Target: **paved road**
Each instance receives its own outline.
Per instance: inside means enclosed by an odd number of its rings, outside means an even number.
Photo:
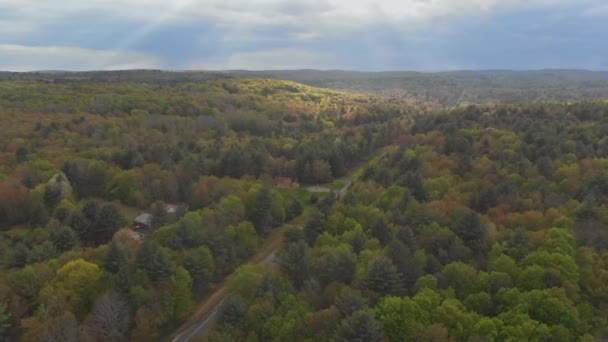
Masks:
[[[185,331],[178,336],[173,339],[172,342],[187,342],[192,338],[198,336],[203,336],[213,325],[217,319],[217,315],[220,307],[224,300],[222,300],[211,310],[204,316],[195,324]]]
[[[172,342],[189,342],[192,338],[200,336],[205,336],[210,329],[212,328],[218,317],[219,310],[224,300],[222,299],[202,317],[186,329],[180,332],[176,337],[172,339]],[[273,264],[276,260],[278,249],[275,248],[257,264]],[[219,294],[223,297],[224,293]]]
[[[205,336],[217,319],[218,313],[222,303],[226,290],[223,285],[210,297],[207,303],[201,307],[200,311],[206,312],[201,318],[190,324],[185,328],[179,331],[172,340],[172,342],[189,342],[193,337]],[[272,264],[276,262],[278,249],[281,244],[282,238],[269,246],[272,248],[271,252],[261,258],[255,256],[247,263],[252,264]],[[339,198],[347,192],[353,181],[352,179],[339,190],[332,190],[328,188],[316,187],[310,187],[306,189],[311,192],[334,192]],[[286,227],[297,227],[302,229],[302,225],[285,224]],[[206,305],[213,305],[209,310],[205,308]],[[214,306],[214,300],[219,300]]]

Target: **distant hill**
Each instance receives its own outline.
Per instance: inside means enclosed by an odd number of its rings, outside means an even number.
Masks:
[[[608,98],[608,72],[569,70],[510,71],[504,70],[472,71],[461,71],[426,73],[401,71],[397,72],[372,72],[299,70],[277,71],[247,71],[243,70],[225,71],[171,71],[149,70],[64,72],[60,71],[27,73],[0,72],[0,80],[32,80],[56,82],[84,81],[103,82],[132,82],[169,83],[196,82],[221,79],[246,77],[259,78],[271,78],[293,81],[311,86],[369,93],[401,98],[414,97],[436,102],[446,106],[452,106],[462,103],[517,103],[535,101],[569,101]]]
[[[496,102],[501,103],[515,103],[535,101],[570,101],[588,99],[608,98],[608,72],[569,70],[510,71],[502,70],[437,72],[433,73],[405,72],[367,72],[302,70],[300,71],[269,71],[255,72],[239,71],[231,72],[232,75],[256,77],[270,77],[289,80],[313,86],[372,93],[400,97],[417,97],[438,102],[445,105],[452,106],[462,101],[476,103]]]

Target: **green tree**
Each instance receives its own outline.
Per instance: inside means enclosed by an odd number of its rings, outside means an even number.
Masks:
[[[383,325],[388,336],[395,341],[415,341],[415,332],[421,326],[425,326],[431,323],[424,311],[415,301],[409,298],[389,297],[384,297],[378,304],[375,309],[376,316]]]
[[[405,281],[405,285],[408,291],[412,291],[416,282],[416,273],[414,259],[410,249],[400,240],[394,239],[387,245],[387,255],[400,273],[402,274]]]
[[[442,271],[443,279],[445,281],[445,285],[453,288],[459,298],[464,298],[469,294],[473,293],[477,277],[477,271],[470,265],[459,262],[454,262],[445,266]]]
[[[7,309],[7,305],[4,303],[0,303],[0,338],[2,338],[6,337],[11,327],[10,314]]]
[[[349,287],[346,287],[341,290],[340,294],[336,298],[335,305],[343,317],[347,317],[353,314],[354,312],[368,308],[367,307],[367,301],[362,295],[360,291],[353,289]]]
[[[546,251],[550,253],[558,253],[574,257],[576,250],[576,241],[574,235],[565,229],[561,228],[551,228],[547,236],[544,240],[540,248],[541,250]]]
[[[229,226],[225,228],[226,233],[231,240],[231,245],[237,258],[241,260],[246,260],[256,250],[258,243],[258,237],[255,228],[250,222],[245,221],[235,226]]]
[[[279,263],[281,271],[285,273],[296,289],[301,289],[305,281],[309,279],[312,263],[311,257],[307,246],[305,242],[301,241],[297,243],[289,245],[279,257]]]
[[[247,216],[254,225],[257,232],[260,236],[266,236],[269,232],[272,222],[272,194],[269,186],[265,184],[258,186],[254,186],[249,192],[246,199],[247,209]]]
[[[174,275],[170,279],[170,288],[165,300],[165,313],[168,321],[176,323],[181,321],[188,317],[194,307],[194,302],[192,296],[192,278],[186,269],[180,266],[176,270]]]
[[[139,249],[136,256],[136,263],[137,267],[144,271],[152,281],[160,281],[168,278],[173,272],[173,265],[168,256],[166,251],[161,248],[158,244],[149,239],[144,242],[144,243]]]
[[[373,262],[368,271],[363,281],[363,284],[366,289],[376,292],[381,296],[388,295],[402,295],[406,293],[405,282],[402,275],[398,271],[391,261],[391,260],[385,257],[380,257]]]
[[[373,342],[381,340],[383,331],[382,325],[374,316],[373,312],[365,310],[360,310],[345,318],[340,323],[336,333],[335,340],[341,342]]]
[[[247,312],[247,305],[243,297],[237,294],[231,294],[225,298],[219,310],[219,314],[220,320],[224,323],[238,328],[243,326]]]
[[[480,218],[479,214],[473,211],[470,211],[460,218],[453,227],[453,231],[463,240],[464,244],[472,250],[478,256],[485,251],[485,235],[486,231],[483,223]]]
[[[65,226],[61,226],[52,230],[50,236],[52,242],[58,252],[62,253],[73,249],[79,245],[79,240],[77,235],[75,231],[69,227]]]
[[[125,266],[127,261],[126,256],[124,252],[113,239],[109,244],[102,263],[102,268],[108,272],[115,274],[120,270],[120,268]]]
[[[40,295],[42,299],[43,303],[65,303],[66,309],[81,317],[87,312],[92,305],[97,293],[101,286],[100,281],[102,273],[99,267],[95,264],[79,259],[69,262],[59,269],[54,277],[48,285],[43,288]]]
[[[35,263],[45,261],[53,258],[57,256],[57,251],[55,247],[51,241],[46,241],[42,243],[35,245],[31,250],[28,255],[28,263]]]
[[[184,266],[188,271],[192,277],[193,281],[193,290],[196,295],[201,295],[207,290],[215,272],[214,260],[211,251],[206,246],[202,246],[190,251],[187,251],[184,260]]]
[[[314,245],[317,237],[323,232],[323,226],[325,219],[323,215],[320,211],[316,210],[309,217],[304,227],[304,233],[307,241],[310,246]]]
[[[127,222],[117,204],[109,203],[102,206],[97,213],[95,222],[92,228],[91,235],[91,242],[96,245],[102,244],[112,239],[113,234]]]
[[[323,286],[335,281],[341,282],[348,285],[353,281],[355,274],[357,257],[350,249],[343,247],[331,249],[316,260],[314,267],[316,276]]]

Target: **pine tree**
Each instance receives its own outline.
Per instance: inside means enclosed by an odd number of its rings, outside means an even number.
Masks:
[[[349,287],[346,287],[341,290],[340,294],[336,297],[335,304],[337,308],[343,316],[343,317],[347,317],[360,310],[367,308],[367,301],[362,295],[360,291],[353,289]]]
[[[372,312],[367,310],[361,310],[354,313],[350,316],[342,320],[336,332],[335,340],[339,342],[373,342],[381,340],[383,332],[382,323],[376,320]]]
[[[305,234],[306,240],[310,246],[314,245],[318,236],[323,232],[323,226],[325,219],[323,215],[320,211],[316,211],[311,214],[304,228],[304,232]]]
[[[115,274],[126,264],[126,256],[122,250],[115,241],[111,241],[109,245],[103,260],[102,264],[102,268],[108,272]]]
[[[253,213],[252,221],[259,235],[264,236],[268,234],[272,219],[271,213],[272,199],[269,187],[265,183],[260,189],[256,196],[256,203],[257,205]]]
[[[130,289],[135,283],[134,271],[127,264],[123,264],[118,271],[116,275],[116,289],[120,292],[124,294],[128,293]]]
[[[461,218],[455,225],[453,230],[463,241],[466,246],[470,248],[474,253],[478,255],[482,253],[484,249],[485,229],[479,215],[475,211],[470,211]]]
[[[10,314],[7,309],[7,307],[5,303],[0,303],[0,339],[1,339],[7,335],[11,327],[10,318]]]
[[[373,263],[368,271],[363,283],[365,288],[378,293],[383,296],[388,295],[395,295],[400,296],[406,293],[405,283],[404,279],[390,259],[384,257],[380,257]]]
[[[308,246],[302,241],[298,242],[299,243],[289,245],[281,255],[279,261],[280,269],[285,273],[296,289],[301,289],[305,281],[310,278],[311,258],[308,250]]]
[[[146,240],[137,252],[136,261],[137,267],[144,271],[152,281],[160,281],[166,279],[172,274],[173,266],[166,253],[158,244],[150,240]]]
[[[244,323],[247,312],[247,305],[244,299],[239,295],[234,294],[227,297],[223,302],[220,308],[220,319],[222,323],[228,324],[235,327],[242,327]]]
[[[56,229],[52,231],[50,235],[51,240],[55,247],[60,253],[68,251],[76,247],[79,243],[78,237],[75,231],[67,226],[61,226]]]
[[[119,207],[116,204],[110,203],[102,206],[97,213],[95,222],[91,233],[91,242],[96,245],[102,244],[110,240],[115,232],[123,225],[125,224],[126,220],[120,211]]]
[[[387,250],[387,255],[395,266],[396,268],[403,277],[405,282],[405,286],[408,291],[412,290],[415,284],[417,277],[416,278],[415,266],[412,253],[408,247],[399,240],[394,240],[389,243]]]

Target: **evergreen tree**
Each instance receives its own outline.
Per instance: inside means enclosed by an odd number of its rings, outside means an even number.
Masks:
[[[370,227],[373,237],[377,238],[382,244],[386,244],[391,240],[392,236],[392,232],[385,219],[383,218],[376,218],[372,223]]]
[[[297,242],[299,243],[289,245],[281,255],[279,261],[280,268],[287,276],[296,289],[301,289],[305,281],[309,279],[311,266],[311,257],[309,253],[307,245],[303,241]]]
[[[231,326],[239,328],[243,326],[247,312],[247,305],[244,299],[239,295],[235,294],[231,294],[225,298],[220,308],[219,313],[220,321]]]
[[[335,340],[339,342],[373,342],[381,340],[383,333],[382,324],[376,320],[372,312],[367,310],[361,310],[354,313],[350,316],[342,320],[336,332]]]
[[[74,248],[79,245],[79,240],[77,235],[75,231],[69,227],[65,226],[61,226],[51,231],[50,238],[55,247],[60,253],[68,251]]]
[[[70,225],[76,234],[79,240],[85,245],[89,244],[89,241],[91,233],[92,226],[92,222],[87,219],[85,214],[81,211],[73,212],[69,219]]]
[[[111,241],[109,245],[103,260],[102,265],[103,269],[110,273],[116,274],[120,269],[126,265],[126,256],[122,250],[115,241]]]
[[[395,295],[399,296],[405,294],[406,290],[405,281],[400,273],[390,259],[385,257],[381,257],[372,263],[363,282],[365,288],[369,290],[374,291],[383,296],[388,295]]]
[[[462,217],[454,226],[453,230],[463,241],[466,246],[470,248],[476,255],[480,255],[484,250],[485,232],[485,228],[481,219],[477,213],[473,211],[470,211]]]
[[[417,277],[416,278],[415,266],[412,253],[408,247],[399,240],[393,240],[388,244],[387,249],[387,255],[391,260],[397,269],[403,276],[405,283],[406,289],[409,291],[413,290]]]
[[[20,242],[15,245],[14,248],[7,253],[6,262],[6,266],[9,268],[20,268],[28,264],[28,258],[30,251],[25,244]]]
[[[265,236],[268,234],[272,219],[271,212],[272,201],[272,197],[268,185],[264,184],[256,195],[256,206],[252,214],[251,221],[254,225],[258,234],[261,236]]]
[[[102,206],[99,210],[96,216],[96,219],[91,232],[91,242],[95,245],[103,244],[110,240],[117,230],[126,223],[126,220],[120,211],[120,208],[115,204],[109,203]]]
[[[116,289],[123,294],[127,294],[131,288],[131,287],[135,285],[135,280],[134,273],[131,267],[127,264],[123,264],[119,269],[116,275]]]
[[[8,312],[7,305],[4,303],[0,303],[0,339],[5,338],[8,333],[11,327],[10,317],[10,313]]]
[[[173,266],[166,253],[157,243],[147,239],[137,252],[136,261],[137,267],[144,271],[152,281],[160,281],[168,278],[172,274]]]
[[[336,297],[335,304],[337,308],[344,317],[348,317],[357,311],[362,310],[367,308],[367,301],[362,295],[360,291],[353,289],[349,287],[346,287],[341,290],[340,294]]]
[[[343,282],[341,283],[350,284],[353,280],[355,275],[357,258],[355,254],[348,249],[344,248],[338,248],[330,251],[325,254],[318,259],[315,264],[316,274],[321,284],[324,286],[334,281]]]
[[[310,246],[314,245],[318,236],[322,233],[324,229],[323,227],[325,219],[324,215],[319,211],[314,211],[310,216],[304,228],[304,233],[307,241]]]
[[[183,220],[178,223],[175,231],[167,243],[168,247],[175,250],[188,249],[194,248],[200,245],[202,241],[202,237],[199,231],[194,228],[190,222]]]

